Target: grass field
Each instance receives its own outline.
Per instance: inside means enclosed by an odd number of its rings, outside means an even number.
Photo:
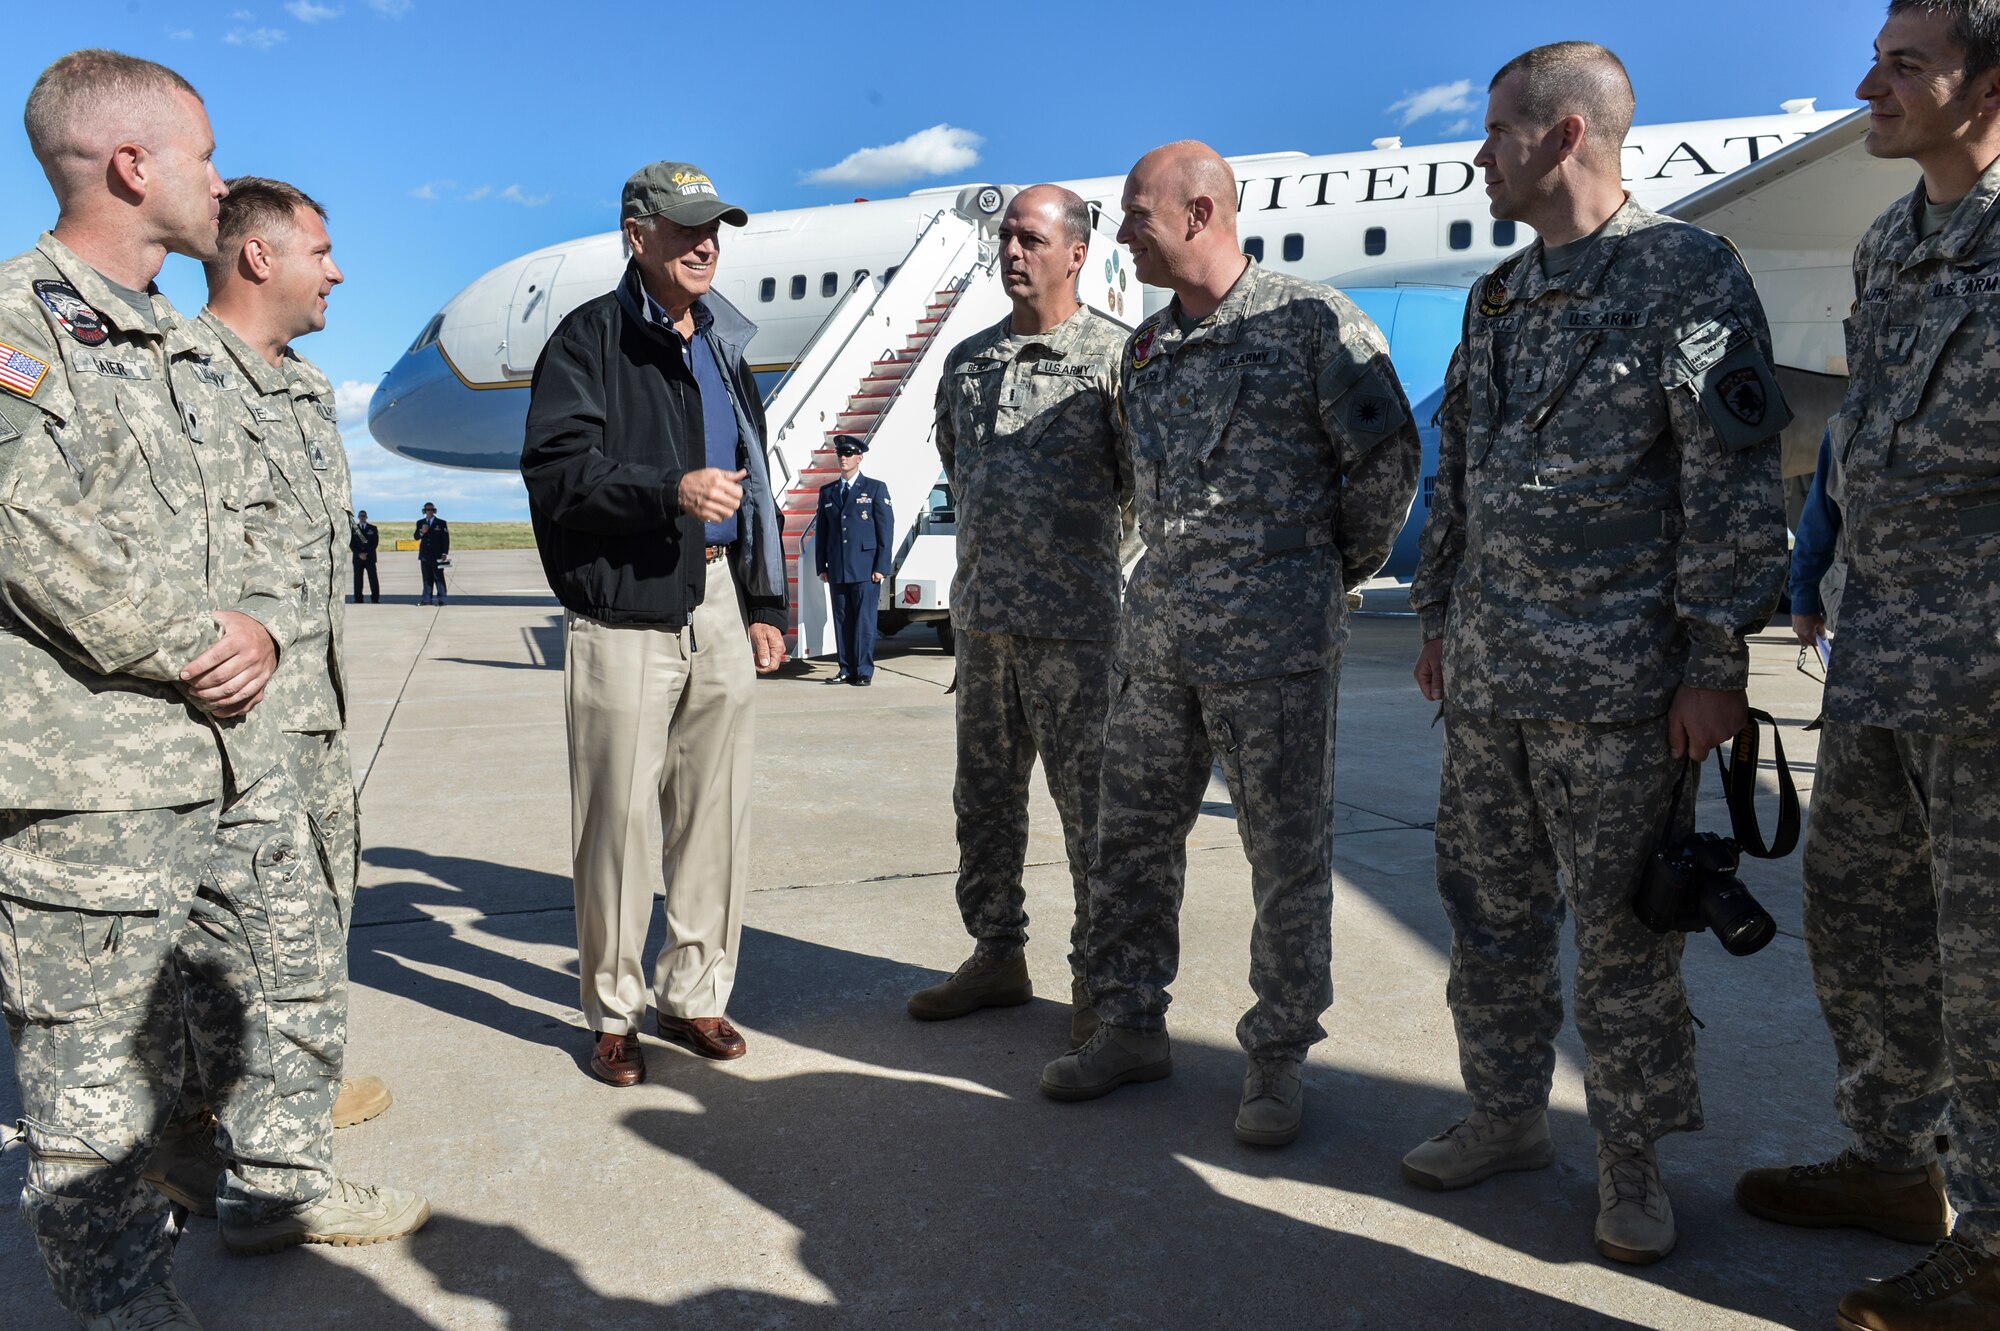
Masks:
[[[453,552],[504,549],[532,549],[536,546],[531,525],[527,522],[461,522],[448,520]],[[410,539],[416,520],[372,520],[383,534],[384,549],[391,548],[394,541]]]

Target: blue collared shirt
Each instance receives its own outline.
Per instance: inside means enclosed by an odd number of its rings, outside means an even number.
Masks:
[[[737,471],[738,432],[732,400],[709,336],[714,318],[699,299],[692,306],[696,335],[683,341],[667,312],[641,283],[649,320],[673,334],[698,385],[702,407],[706,466],[730,472]],[[734,542],[738,535],[738,517],[733,515],[721,521],[704,523],[706,544],[718,545]]]

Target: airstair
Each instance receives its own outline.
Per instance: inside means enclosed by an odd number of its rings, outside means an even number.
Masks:
[[[860,278],[829,315],[766,405],[770,426],[769,467],[779,499],[792,618],[787,647],[794,657],[823,655],[833,649],[828,595],[814,572],[817,490],[840,475],[831,440],[835,435],[855,435],[869,441],[863,472],[886,483],[896,518],[894,574],[883,583],[879,607],[886,632],[918,619],[945,623],[955,555],[949,515],[931,503],[942,474],[933,434],[935,393],[946,353],[958,342],[1004,317],[1011,310],[997,273],[997,225],[1016,189],[1009,186],[972,186],[959,193],[956,205],[929,218],[904,260],[883,278]],[[1127,323],[1136,322],[1141,289],[1114,237],[1116,218],[1098,218],[1078,292],[1088,304]]]

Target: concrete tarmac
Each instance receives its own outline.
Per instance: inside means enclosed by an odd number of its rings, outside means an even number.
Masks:
[[[177,1284],[208,1327],[539,1328],[1329,1327],[1338,1328],[1829,1327],[1843,1291],[1910,1266],[1922,1251],[1856,1232],[1787,1230],[1737,1211],[1730,1190],[1742,1167],[1827,1158],[1845,1143],[1831,1106],[1833,1060],[1800,943],[1797,856],[1744,872],[1782,931],[1762,954],[1732,959],[1706,934],[1688,940],[1708,1129],[1661,1145],[1680,1248],[1654,1268],[1615,1267],[1594,1254],[1595,1170],[1574,1031],[1564,1034],[1552,1106],[1556,1166],[1447,1195],[1413,1189],[1397,1173],[1401,1153],[1465,1111],[1444,989],[1449,935],[1434,893],[1431,841],[1441,737],[1408,675],[1420,638],[1409,616],[1358,617],[1341,690],[1334,1006],[1307,1069],[1307,1122],[1299,1142],[1276,1152],[1239,1145],[1230,1133],[1244,1065],[1232,1028],[1248,1004],[1249,873],[1219,779],[1191,838],[1171,1079],[1082,1104],[1053,1104],[1035,1089],[1040,1066],[1066,1046],[1070,888],[1057,820],[1037,777],[1028,882],[1035,1003],[936,1025],[909,1020],[904,997],[951,971],[969,950],[953,902],[951,662],[924,627],[884,641],[874,688],[823,687],[830,664],[796,667],[759,685],[752,891],[733,1018],[749,1039],[749,1057],[719,1065],[646,1035],[647,1082],[617,1091],[586,1075],[573,946],[559,616],[531,551],[457,555],[448,607],[418,608],[414,556],[384,553],[385,604],[348,607],[354,752],[363,790],[364,879],[353,932],[350,1071],[385,1077],[395,1106],[335,1139],[344,1175],[422,1190],[435,1218],[404,1243],[234,1258],[199,1219],[179,1247]],[[1754,646],[1753,701],[1780,716],[1795,776],[1810,797],[1818,687],[1795,672],[1790,635],[1768,632]],[[0,1327],[41,1331],[72,1325],[49,1297],[32,1241],[12,1208],[0,1215]],[[1712,766],[1704,776],[1703,828],[1727,831]],[[0,1192],[19,1190],[27,1162],[18,1151],[0,1160]],[[19,1114],[10,1063],[0,1070],[0,1122]]]

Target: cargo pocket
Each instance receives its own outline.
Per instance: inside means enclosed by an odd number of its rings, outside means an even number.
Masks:
[[[0,1005],[10,1020],[48,1024],[82,1021],[149,1002],[161,978],[168,953],[167,884],[163,870],[63,862],[0,844]]]
[[[325,876],[320,870],[317,853],[309,861],[293,836],[281,831],[268,837],[256,850],[252,862],[256,907],[263,917],[261,921],[247,920],[248,927],[263,934],[260,963],[266,971],[266,996],[277,1003],[322,998],[330,985],[323,962],[321,927],[332,906]]]

